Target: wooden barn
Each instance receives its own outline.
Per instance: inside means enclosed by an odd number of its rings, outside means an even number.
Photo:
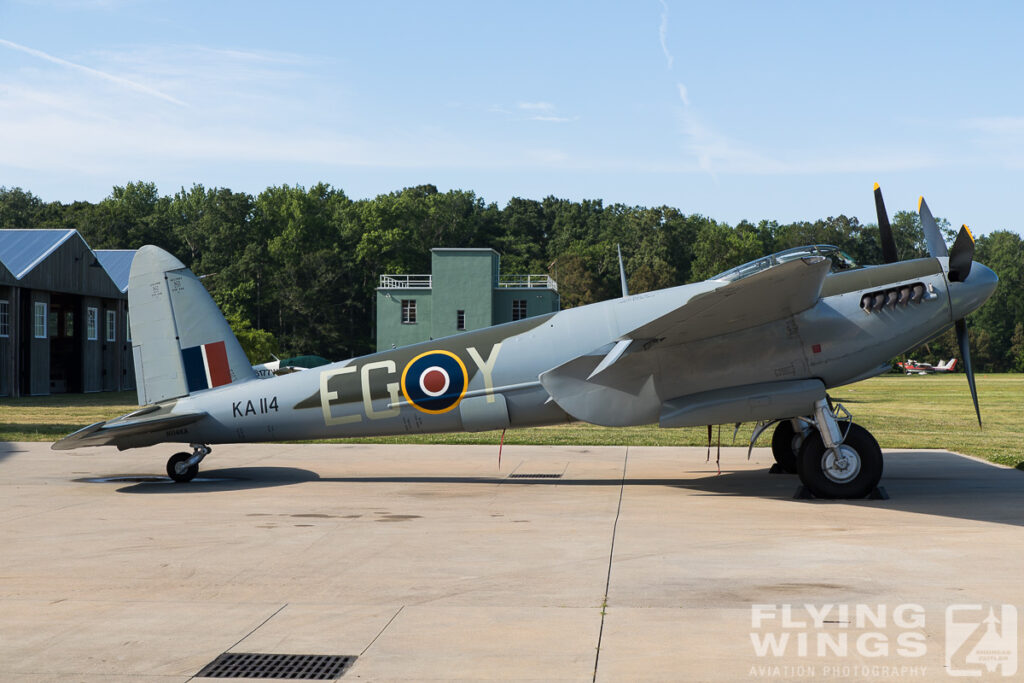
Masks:
[[[127,390],[135,387],[126,293],[133,250],[92,250],[76,230],[27,230],[0,230],[0,396],[21,396]]]

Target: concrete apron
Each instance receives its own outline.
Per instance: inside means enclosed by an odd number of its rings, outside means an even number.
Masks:
[[[723,449],[721,476],[701,448],[505,447],[499,471],[496,446],[247,445],[215,447],[192,484],[86,481],[101,477],[161,475],[172,446],[124,452],[103,448],[53,453],[48,444],[6,443],[0,448],[0,672],[1,680],[186,680],[223,652],[356,655],[344,679],[594,679],[611,681],[645,679],[915,678],[928,681],[969,670],[997,679],[1009,671],[1008,655],[988,669],[979,659],[996,636],[1005,640],[1012,621],[1024,615],[1019,563],[1024,554],[1024,473],[939,451],[889,451],[882,483],[891,500],[833,502],[793,500],[797,477],[768,474],[769,450]]]

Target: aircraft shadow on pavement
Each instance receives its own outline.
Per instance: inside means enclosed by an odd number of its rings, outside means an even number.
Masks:
[[[124,481],[132,484],[118,489],[118,493],[180,495],[194,493],[225,492],[276,487],[317,481],[321,478],[314,472],[304,469],[289,467],[243,467],[226,469],[202,470],[194,480],[185,484],[177,484],[163,475],[127,475],[123,477],[111,477],[105,478],[112,482]],[[102,478],[90,478],[91,482],[102,482]]]
[[[1,461],[15,454],[27,452],[27,450],[19,447],[15,444],[10,442],[0,442],[0,461]]]
[[[164,481],[137,483],[117,490],[122,493],[145,494],[182,494],[256,489],[308,483],[385,484],[419,484],[620,487],[647,486],[685,489],[702,495],[731,496],[783,500],[792,500],[800,481],[795,475],[769,474],[766,469],[726,472],[720,475],[705,470],[691,471],[680,477],[660,477],[511,479],[505,474],[498,476],[373,476],[323,477],[310,470],[290,467],[245,467],[202,471],[197,479],[184,485]],[[881,483],[891,498],[887,500],[799,500],[805,505],[848,505],[877,507],[896,511],[1024,526],[1024,471],[991,466],[973,459],[942,452],[895,451],[887,453],[885,469]]]

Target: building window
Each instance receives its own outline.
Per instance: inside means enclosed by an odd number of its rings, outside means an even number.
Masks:
[[[105,337],[106,341],[111,342],[116,341],[116,311],[110,310],[106,310],[106,333]]]
[[[88,340],[98,340],[98,310],[94,307],[89,307],[87,310],[87,336]]]
[[[47,304],[44,302],[34,302],[34,337],[38,339],[43,339],[47,338]]]
[[[125,327],[126,341],[130,342],[132,341],[131,334],[129,311],[125,311]]]
[[[74,313],[71,311],[65,311],[64,337],[74,337]]]
[[[417,322],[416,317],[416,300],[402,300],[401,303],[402,324],[414,324]]]
[[[523,319],[527,317],[527,300],[523,299],[514,299],[512,306],[512,320],[515,321]]]
[[[465,310],[457,310],[457,319],[456,323],[457,329],[461,331],[466,329],[465,322]]]
[[[9,302],[6,300],[0,300],[0,337],[9,337],[10,330],[9,307]]]

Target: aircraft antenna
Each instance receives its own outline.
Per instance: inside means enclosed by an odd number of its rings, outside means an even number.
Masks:
[[[622,297],[628,297],[629,294],[626,276],[624,268],[620,245],[617,243],[618,261],[620,276],[622,293]]]

